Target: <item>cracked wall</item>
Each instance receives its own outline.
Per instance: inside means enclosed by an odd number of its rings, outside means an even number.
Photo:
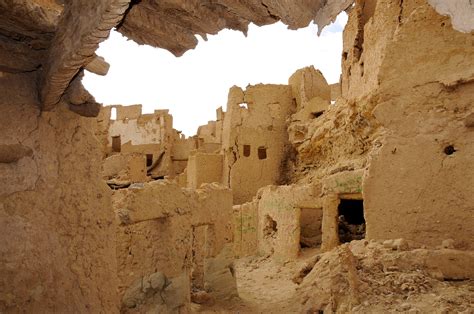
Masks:
[[[471,63],[474,58],[474,34],[464,34],[453,29],[449,18],[440,15],[424,1],[405,1],[402,4],[398,21],[390,40],[384,46],[385,53],[378,74],[379,84],[374,95],[378,101],[372,113],[383,129],[380,146],[376,147],[370,155],[370,165],[363,184],[364,202],[366,208],[367,238],[397,238],[402,237],[429,245],[437,245],[444,239],[453,239],[457,248],[472,249],[473,228],[474,177],[468,174],[474,173],[473,155],[474,131],[463,123],[472,111],[472,101],[474,97],[474,68]],[[379,1],[372,23],[379,24],[388,19],[386,3]],[[365,34],[377,42],[378,33],[374,30]],[[397,1],[391,1],[388,5],[395,5]],[[366,51],[370,54],[370,46]]]
[[[259,188],[268,185],[281,183],[283,178],[285,163],[290,146],[288,140],[286,119],[296,108],[289,85],[264,85],[248,86],[245,91],[237,87],[233,87],[229,92],[229,97],[227,109],[223,125],[223,132],[224,170],[223,180],[234,192],[234,204],[241,204],[251,200]]]
[[[363,193],[367,229],[366,238],[373,239],[405,238],[426,245],[435,246],[445,239],[453,239],[459,248],[473,248],[469,240],[473,235],[470,226],[473,222],[472,213],[473,177],[465,174],[473,172],[472,153],[473,131],[470,123],[474,69],[471,62],[474,53],[473,34],[460,33],[452,28],[450,18],[438,14],[425,0],[385,1],[357,1],[349,13],[349,20],[344,32],[341,85],[342,96],[319,117],[303,123],[293,120],[288,131],[297,152],[293,182],[318,184],[338,175],[362,172],[362,184],[358,193]],[[331,248],[338,244],[335,237],[326,241]],[[331,191],[322,191],[329,198],[338,199]]]

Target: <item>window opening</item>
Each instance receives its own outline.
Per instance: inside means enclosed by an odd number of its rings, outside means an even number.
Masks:
[[[110,120],[116,120],[117,118],[117,108],[113,107],[112,109],[111,107],[111,111]]]
[[[249,145],[243,145],[243,154],[245,157],[249,157],[251,153],[251,146]]]

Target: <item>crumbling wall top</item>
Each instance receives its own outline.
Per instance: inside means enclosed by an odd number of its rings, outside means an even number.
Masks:
[[[116,107],[117,113],[117,120],[132,119],[138,119],[142,114],[142,105],[138,104],[139,105],[119,106],[114,106],[115,109]]]

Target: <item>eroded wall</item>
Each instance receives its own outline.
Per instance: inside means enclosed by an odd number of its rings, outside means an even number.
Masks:
[[[232,222],[229,218],[232,214],[232,192],[222,186],[214,184],[204,186],[200,189],[194,190],[181,188],[176,184],[165,181],[156,181],[145,184],[141,187],[130,188],[116,191],[113,197],[114,202],[113,207],[120,222],[116,235],[118,268],[118,274],[120,281],[119,289],[122,295],[136,280],[148,275],[159,272],[170,278],[184,277],[188,282],[189,287],[194,285],[193,278],[198,277],[206,282],[209,290],[214,284],[212,273],[216,272],[227,275],[222,280],[229,280],[227,286],[235,285],[235,281],[227,266],[224,262],[216,263],[212,260],[224,254],[226,247],[232,243],[233,235],[233,227]],[[196,287],[204,290],[204,285]],[[214,293],[220,293],[216,287]],[[190,289],[184,290],[189,295]]]
[[[116,110],[116,119],[110,121],[108,141],[110,146],[112,143],[112,137],[117,136],[121,136],[121,142],[124,144],[129,142],[133,145],[152,144],[164,144],[168,139],[167,137],[171,136],[172,128],[172,117],[165,111],[158,111],[154,114],[141,114],[141,105],[136,105],[134,106],[113,106]]]
[[[224,171],[223,182],[233,190],[234,196],[234,204],[241,204],[251,200],[259,188],[267,185],[280,183],[284,174],[285,162],[289,148],[286,119],[295,108],[290,87],[286,85],[258,85],[247,87],[246,92],[236,86],[230,89],[227,111],[224,119],[223,130]]]
[[[259,190],[253,201],[239,205],[234,205],[233,209],[234,239],[234,252],[236,256],[242,257],[252,255],[270,256],[276,261],[281,263],[298,257],[302,248],[308,247],[319,248],[322,240],[322,223],[323,207],[321,195],[321,186],[315,185],[290,185],[288,186],[267,186]]]
[[[459,248],[471,248],[473,217],[472,213],[473,175],[472,149],[473,133],[468,121],[472,111],[474,68],[471,61],[474,53],[472,33],[461,33],[452,28],[450,19],[439,14],[424,0],[398,1],[358,1],[350,12],[348,23],[344,31],[344,43],[342,61],[342,96],[319,117],[302,126],[291,124],[290,137],[297,151],[296,170],[293,180],[299,182],[318,182],[339,174],[364,172],[360,188],[364,201],[364,211],[367,228],[366,238],[373,239],[405,238],[425,245],[436,246],[444,239],[453,239]],[[339,193],[324,191],[333,204],[338,201]]]
[[[220,151],[222,147],[222,142],[223,126],[225,113],[220,106],[216,111],[216,121],[209,121],[208,124],[199,127],[196,135],[198,143],[198,149],[203,152],[211,153],[215,153]]]
[[[104,158],[112,155],[123,154],[142,154],[145,159],[146,174],[148,178],[140,182],[166,177],[173,177],[183,172],[186,167],[188,157],[191,151],[198,147],[197,138],[186,138],[173,128],[173,122],[172,117],[167,110],[157,110],[152,114],[142,114],[142,105],[136,105],[126,106],[116,105],[102,108],[97,119],[96,134],[100,140],[103,151]],[[128,174],[124,169],[123,173],[114,179],[129,181]]]
[[[474,198],[474,159],[474,130],[465,124],[465,120],[472,112],[472,102],[474,98],[474,34],[464,34],[453,29],[449,18],[440,15],[424,1],[404,1],[398,14],[398,23],[391,36],[391,40],[384,45],[385,54],[380,66],[378,77],[377,104],[373,110],[374,116],[384,129],[382,145],[373,151],[370,157],[370,166],[363,185],[367,223],[367,236],[371,238],[393,238],[402,237],[429,245],[437,245],[444,239],[453,239],[459,248],[473,248],[472,240],[474,232],[471,227],[474,222],[473,208]],[[386,12],[393,12],[394,1],[386,3],[379,1],[372,22],[380,24],[387,19]],[[366,36],[377,40],[376,30],[366,29]]]
[[[300,244],[301,230],[301,208],[317,211],[322,211],[320,196],[320,187],[309,185],[293,185],[291,186],[271,186],[263,188],[259,193],[260,197],[258,205],[258,230],[257,228],[258,253],[262,255],[273,255],[274,260],[281,262],[297,258],[301,248]],[[318,223],[317,219],[314,223]]]
[[[117,283],[115,251],[115,243],[103,239],[112,239],[114,235],[113,215],[111,211],[110,190],[99,177],[101,152],[93,133],[94,123],[91,119],[82,118],[66,109],[66,104],[62,103],[53,111],[40,113],[36,96],[35,73],[11,74],[0,72],[0,187],[0,227],[2,231],[2,245],[0,249],[0,312],[114,312],[118,310],[118,299],[114,287]]]

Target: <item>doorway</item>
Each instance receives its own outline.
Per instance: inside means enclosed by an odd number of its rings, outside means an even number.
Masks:
[[[365,225],[364,211],[363,200],[349,199],[341,199],[338,208],[338,234],[340,243],[345,243],[350,242],[354,240],[360,240],[365,238],[366,224]]]

